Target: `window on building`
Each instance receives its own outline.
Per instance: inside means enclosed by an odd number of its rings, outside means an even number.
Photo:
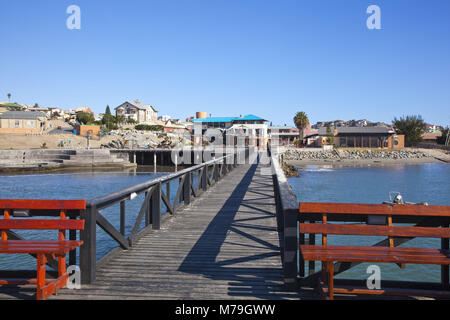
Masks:
[[[379,144],[378,143],[379,138],[377,137],[371,137],[370,142],[371,149],[372,148],[378,148]]]
[[[15,128],[17,128],[21,125],[20,124],[19,120],[15,120]]]
[[[347,137],[347,146],[351,148],[355,146],[354,141],[355,143],[354,138],[355,137]]]
[[[346,139],[347,141],[346,137],[342,137],[338,138],[339,140],[339,146],[342,147],[347,147],[347,143]]]
[[[370,146],[370,141],[369,136],[364,136],[363,139],[363,147],[365,148],[369,148]]]

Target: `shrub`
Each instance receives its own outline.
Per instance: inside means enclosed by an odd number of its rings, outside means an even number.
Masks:
[[[138,124],[140,125],[136,125],[135,128],[136,130],[147,131],[160,131],[160,133],[163,129],[162,126],[154,125]]]

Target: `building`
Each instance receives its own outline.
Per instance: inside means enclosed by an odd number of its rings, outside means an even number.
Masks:
[[[163,132],[168,133],[172,133],[181,135],[188,131],[187,130],[185,126],[183,125],[173,123],[171,120],[169,120],[165,122],[163,126]]]
[[[278,141],[278,145],[290,145],[294,144],[295,141],[299,139],[299,129],[294,127],[284,126],[269,126],[268,129],[268,134],[270,142],[272,143],[277,140]]]
[[[171,118],[171,116],[167,115],[161,115],[163,116],[159,116],[158,119],[160,121],[166,122],[170,120]]]
[[[138,123],[146,124],[150,124],[155,123],[158,119],[158,112],[153,106],[149,105],[141,104],[139,100],[135,100],[134,102],[125,102],[119,106],[115,108],[116,112],[116,116],[123,116],[125,119],[125,121],[132,119]]]
[[[264,123],[268,121],[252,114],[238,117],[211,117],[207,118],[205,112],[198,112],[196,116],[202,116],[202,118],[197,118],[190,121],[195,125],[201,125],[203,135],[207,130],[212,128],[221,130],[224,138],[224,144],[226,144],[227,138],[234,140],[234,145],[238,144],[237,140],[241,137],[246,136],[248,137],[245,142],[246,145],[251,144],[264,149],[267,145],[268,139],[268,126]]]
[[[43,113],[34,111],[8,111],[0,115],[0,134],[40,134],[47,129],[47,125],[48,121],[47,115]]]
[[[442,136],[442,132],[440,131],[435,131],[433,132],[426,132],[422,134],[422,142],[424,143],[433,144],[437,144],[437,140]]]
[[[80,113],[89,113],[93,116],[95,115],[91,108],[89,107],[79,107],[75,109],[75,113],[77,114]]]
[[[75,130],[77,135],[86,137],[89,136],[89,137],[98,136],[100,135],[101,127],[97,125],[79,125],[74,127]]]
[[[397,149],[404,148],[404,135],[397,135],[392,128],[384,127],[349,127],[331,128],[331,136],[327,131],[327,127],[321,127],[319,130],[319,135],[322,139],[318,139],[320,147],[320,140],[322,144],[327,141],[322,138],[333,137],[333,144],[339,147],[360,148],[384,148]]]

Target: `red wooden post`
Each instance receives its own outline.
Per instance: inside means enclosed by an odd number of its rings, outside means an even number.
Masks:
[[[334,300],[334,262],[332,261],[328,261],[327,264],[328,276],[329,274],[328,282],[329,298],[330,300]]]
[[[37,300],[42,300],[46,299],[45,295],[44,294],[43,289],[45,285],[45,273],[46,259],[45,254],[38,254],[37,257]]]
[[[7,235],[6,231],[2,230],[1,235],[1,239],[2,241],[6,241],[7,239]],[[5,209],[4,212],[4,219],[10,219],[10,213],[8,209]]]

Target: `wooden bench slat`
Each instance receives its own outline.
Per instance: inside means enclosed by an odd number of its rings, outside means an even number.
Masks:
[[[17,245],[0,244],[0,253],[26,253],[37,254],[41,253],[46,254],[64,254],[70,251],[75,249],[83,244],[83,241],[58,241],[53,245],[48,244],[44,245],[38,243],[34,244],[24,245],[21,246],[17,244]]]
[[[61,229],[68,230],[80,230],[84,229],[84,220],[65,220],[57,219],[59,220],[41,219],[0,219],[0,229],[22,229],[31,230],[29,229],[44,230],[57,230]]]
[[[24,199],[0,199],[0,209],[8,209],[31,210],[86,210],[86,200],[46,200]]]
[[[450,217],[450,206],[440,206],[432,205],[434,206],[398,204],[364,204],[342,203],[322,203],[300,202],[299,207],[300,214],[305,213],[314,213],[321,214],[325,213],[330,214],[340,214],[389,215],[421,216]]]
[[[372,247],[365,247],[355,246],[351,251],[337,250],[335,246],[324,246],[316,245],[314,246],[301,246],[301,253],[304,260],[323,261],[363,262],[396,263],[432,264],[446,265],[450,265],[450,257],[449,252],[441,252],[437,251],[434,255],[430,255],[430,251],[426,251],[424,256],[418,247],[416,255],[409,251],[402,252],[400,249],[393,252],[388,251],[372,250]]]
[[[420,237],[443,238],[450,238],[450,228],[413,227],[391,226],[356,225],[336,224],[315,224],[301,223],[299,227],[300,233],[336,235],[355,235],[378,236],[403,237]]]
[[[395,254],[398,253],[408,253],[424,255],[434,255],[442,253],[442,254],[446,254],[450,251],[448,250],[424,248],[400,247],[395,247],[371,246],[351,246],[329,245],[325,246],[318,244],[320,245],[301,245],[302,250],[327,250],[327,249],[345,252],[350,252],[356,249],[363,251],[367,248],[371,252],[382,252]]]
[[[18,240],[8,240],[6,241],[0,241],[0,247],[31,247],[36,246],[57,247],[72,246],[81,242],[83,241],[75,240],[47,240],[43,241],[39,240],[24,240],[26,241]]]

